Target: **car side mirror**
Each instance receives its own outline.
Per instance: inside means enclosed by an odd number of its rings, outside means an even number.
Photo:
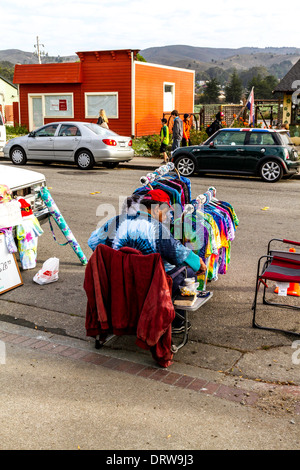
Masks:
[[[212,148],[216,147],[215,146],[214,142],[213,141],[209,143],[209,147]]]
[[[31,137],[35,137],[35,132],[33,131],[31,131],[28,136]]]

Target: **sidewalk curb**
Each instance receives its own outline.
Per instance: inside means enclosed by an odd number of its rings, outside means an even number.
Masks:
[[[188,390],[248,406],[256,405],[267,389],[278,390],[294,398],[295,402],[293,414],[300,415],[300,388],[296,386],[284,386],[262,383],[254,384],[248,381],[249,389],[242,388],[202,377],[181,373],[182,366],[175,364],[174,370],[161,368],[155,364],[151,365],[147,360],[133,361],[127,358],[118,357],[120,352],[106,350],[105,354],[94,349],[91,343],[51,334],[41,333],[24,327],[14,326],[0,322],[0,343],[22,347],[40,352],[86,363],[143,378],[157,381],[170,386]]]

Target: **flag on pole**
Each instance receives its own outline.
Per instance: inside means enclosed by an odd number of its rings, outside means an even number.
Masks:
[[[246,105],[249,110],[249,125],[251,125],[254,127],[255,123],[255,119],[254,100],[254,88],[253,86],[249,95],[248,100]]]

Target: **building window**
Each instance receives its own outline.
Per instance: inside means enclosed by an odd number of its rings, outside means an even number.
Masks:
[[[97,92],[99,93],[85,93],[85,118],[98,118],[100,109],[104,109],[108,118],[118,118],[118,92],[111,92],[103,93]]]
[[[163,105],[163,111],[166,112],[170,112],[174,109],[175,105],[175,84],[173,83],[164,83]]]
[[[53,117],[58,117],[56,118],[65,117],[73,118],[73,95],[67,94],[49,94],[45,95],[44,94],[45,118]]]

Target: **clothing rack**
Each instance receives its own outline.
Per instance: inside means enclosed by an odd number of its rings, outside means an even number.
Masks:
[[[217,280],[219,274],[225,274],[230,262],[231,244],[235,236],[235,232],[239,222],[233,207],[227,202],[221,201],[216,198],[217,191],[214,186],[210,186],[204,193],[198,195],[195,199],[185,200],[180,215],[175,214],[175,211],[170,211],[170,218],[172,222],[171,229],[175,232],[174,226],[180,226],[181,233],[180,240],[184,245],[189,245],[195,253],[199,255],[205,262],[208,268],[206,275],[199,276],[198,280],[202,289],[206,289],[207,282]],[[152,189],[161,185],[161,189],[164,190],[164,184],[171,181],[176,182],[178,175],[173,171],[175,168],[174,163],[170,162],[165,165],[163,165],[140,179],[143,188],[135,190],[143,195],[148,188]],[[191,186],[188,178],[182,177],[181,181],[189,182],[189,187]]]
[[[148,186],[152,189],[151,183],[153,183],[156,179],[160,178],[165,175],[169,174],[171,171],[175,171],[179,179],[181,179],[180,175],[173,162],[169,162],[165,165],[163,165],[159,167],[153,172],[141,177],[140,179],[140,183],[144,186]]]

